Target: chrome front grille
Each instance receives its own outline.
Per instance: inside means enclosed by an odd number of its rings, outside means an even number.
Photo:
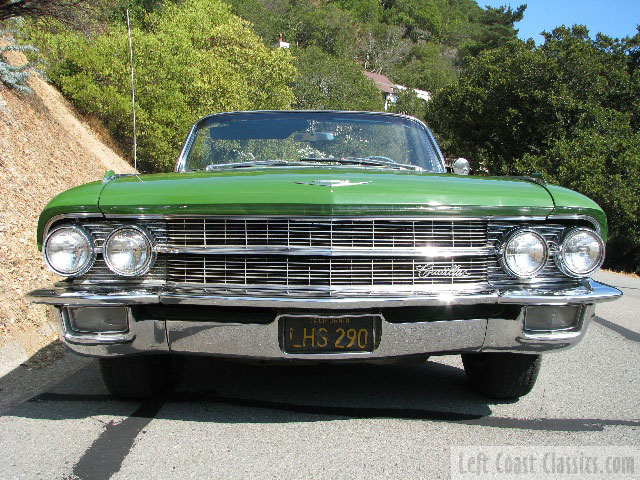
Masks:
[[[168,267],[167,276],[168,281],[177,283],[219,285],[242,285],[251,286],[274,285],[290,287],[326,287],[347,286],[351,287],[402,286],[466,285],[486,283],[488,260],[483,257],[427,261],[418,258],[334,257],[245,256],[207,255],[183,255],[172,257]],[[454,277],[447,274],[455,269],[458,272],[464,272],[464,276]]]
[[[551,252],[555,251],[569,223],[548,224],[540,221],[481,219],[375,218],[225,217],[157,217],[121,219],[97,219],[81,223],[93,234],[98,252],[96,263],[86,274],[73,281],[78,283],[131,284],[165,284],[207,289],[217,287],[222,289],[261,288],[343,291],[362,289],[374,292],[422,292],[465,289],[481,290],[539,286],[567,287],[579,283],[561,273],[551,257],[541,274],[531,280],[518,280],[510,277],[500,266],[494,250],[501,238],[512,229],[525,226],[534,228],[544,236]],[[120,277],[107,270],[101,252],[105,238],[113,229],[129,223],[145,227],[155,239],[158,256],[154,268],[140,280]]]
[[[295,247],[358,248],[373,249],[433,247],[438,248],[466,248],[487,246],[487,223],[483,220],[470,220],[448,221],[442,220],[361,219],[257,218],[210,218],[197,218],[171,219],[167,222],[167,248],[194,247],[206,248],[225,247]]]

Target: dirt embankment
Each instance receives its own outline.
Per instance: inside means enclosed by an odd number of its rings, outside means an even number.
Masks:
[[[133,168],[111,148],[99,139],[98,135],[74,110],[55,88],[38,78],[31,78],[30,85],[34,91],[33,95],[18,94],[0,85],[0,348],[18,356],[29,356],[56,338],[47,321],[47,310],[44,306],[30,304],[23,297],[30,290],[51,284],[58,278],[47,270],[37,249],[35,236],[38,217],[42,209],[53,196],[76,185],[101,179],[108,168],[118,173],[132,172]],[[22,55],[15,53],[9,56],[10,62],[18,64],[24,61]]]

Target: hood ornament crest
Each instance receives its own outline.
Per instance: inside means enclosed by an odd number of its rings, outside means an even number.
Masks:
[[[371,183],[370,181],[356,182],[352,182],[348,180],[338,180],[324,179],[322,180],[315,180],[307,182],[297,181],[291,183],[295,183],[293,184],[310,185],[329,187],[341,187],[359,185],[367,184]]]

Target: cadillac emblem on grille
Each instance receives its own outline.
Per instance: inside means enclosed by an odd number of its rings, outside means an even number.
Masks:
[[[314,180],[307,182],[300,182],[296,181],[291,183],[299,184],[320,186],[333,187],[341,187],[348,186],[361,185],[371,183],[370,181],[358,182],[352,182],[348,180]]]
[[[468,277],[470,274],[468,270],[461,268],[457,263],[450,266],[442,267],[437,267],[432,264],[423,264],[421,265],[416,265],[416,270],[418,277],[422,278],[433,277],[446,277],[457,278]]]

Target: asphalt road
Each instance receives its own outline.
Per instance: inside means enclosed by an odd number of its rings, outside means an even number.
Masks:
[[[69,354],[48,367],[37,369],[20,367],[0,379],[0,478],[48,479],[239,478],[352,479],[363,478],[450,478],[450,447],[472,445],[523,445],[632,446],[640,449],[640,279],[600,272],[597,279],[621,288],[626,296],[616,302],[598,306],[597,317],[583,342],[574,349],[546,355],[535,390],[515,403],[493,403],[468,389],[459,357],[440,357],[420,366],[259,366],[202,359],[187,362],[185,379],[163,398],[138,403],[112,400],[102,385],[95,361]],[[635,464],[636,475],[628,478],[640,478],[640,464]]]

